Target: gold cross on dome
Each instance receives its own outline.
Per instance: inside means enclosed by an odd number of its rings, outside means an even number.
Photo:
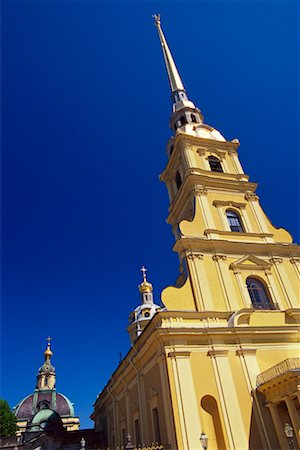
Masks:
[[[142,268],[139,270],[141,271],[143,275],[141,276],[143,276],[143,280],[146,281],[146,274],[147,270],[143,265]]]
[[[52,339],[49,335],[46,339],[48,343],[49,346],[50,344],[50,342]]]

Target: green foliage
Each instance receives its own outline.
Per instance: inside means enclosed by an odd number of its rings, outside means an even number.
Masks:
[[[16,420],[17,421],[15,416],[10,409],[10,408],[6,400],[0,399],[0,436],[3,437],[9,437],[14,435],[18,428],[16,424]]]

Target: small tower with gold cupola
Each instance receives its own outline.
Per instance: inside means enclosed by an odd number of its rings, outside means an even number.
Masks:
[[[46,404],[46,408],[54,411],[60,416],[64,428],[68,431],[78,430],[80,423],[79,417],[75,415],[74,404],[63,394],[56,391],[56,375],[55,370],[51,360],[53,353],[51,347],[51,338],[47,337],[47,347],[44,353],[44,363],[39,369],[37,376],[36,388],[35,388],[34,392],[24,398],[14,407],[13,411],[17,419],[17,425],[20,432],[33,431],[31,420]]]
[[[44,356],[45,360],[43,364],[40,368],[37,377],[37,384],[36,388],[39,390],[50,390],[55,388],[56,377],[55,370],[54,366],[51,363],[51,358],[53,354],[50,343],[51,339],[49,336],[47,339],[48,342],[47,347],[44,353]]]
[[[147,279],[146,274],[147,270],[143,265],[141,269],[143,280],[139,286],[140,295],[141,299],[141,304],[132,311],[129,317],[130,325],[127,327],[131,342],[133,342],[138,338],[157,311],[161,310],[161,307],[155,304],[153,300],[153,287],[151,283]]]

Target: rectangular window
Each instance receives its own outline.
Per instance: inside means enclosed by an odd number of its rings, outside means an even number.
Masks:
[[[135,441],[136,446],[139,446],[141,444],[140,439],[140,432],[139,421],[137,418],[134,422],[135,436],[136,443]]]
[[[122,428],[121,434],[122,436],[122,444],[125,448],[127,442],[126,437],[125,428]]]
[[[158,411],[156,407],[152,409],[152,414],[154,431],[154,435],[155,443],[156,443],[160,444],[161,439],[160,432],[159,420]]]

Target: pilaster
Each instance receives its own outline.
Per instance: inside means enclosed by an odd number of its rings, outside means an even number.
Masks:
[[[286,273],[283,262],[283,258],[274,257],[270,259],[270,262],[273,266],[286,301],[288,308],[294,307],[293,306],[293,301],[295,297],[295,294],[289,280],[289,278]],[[297,307],[296,304],[295,302],[295,307]]]
[[[168,377],[166,367],[165,355],[163,352],[157,359],[157,363],[158,361],[161,382],[162,396],[163,404],[164,408],[162,412],[165,419],[165,424],[167,435],[167,443],[171,444],[171,448],[174,449],[176,448],[176,441],[174,433],[174,422],[173,413],[171,405],[171,398],[169,394],[169,390]]]
[[[257,376],[260,372],[260,370],[257,361],[256,352],[257,350],[255,348],[247,347],[246,348],[241,346],[239,350],[236,351],[236,355],[239,356],[242,368],[246,383],[248,387],[248,391],[253,393],[253,397],[256,407],[254,411],[262,443],[263,443],[266,450],[272,450],[272,447],[268,437],[268,434],[266,426],[259,402],[257,397],[256,388],[256,382]]]
[[[248,448],[248,436],[246,432],[244,423],[242,419],[242,411],[240,403],[238,399],[228,357],[228,350],[212,350],[207,353],[212,359],[213,367],[221,401],[223,416],[225,424],[227,437],[230,445],[230,449],[244,449]]]
[[[283,425],[281,422],[277,407],[278,406],[272,403],[270,403],[266,405],[269,409],[272,417],[272,419],[276,433],[278,439],[280,444],[280,450],[284,450],[287,449],[288,443],[283,430]]]
[[[300,446],[300,420],[299,415],[296,408],[294,400],[290,397],[286,397],[284,400],[286,404],[290,418],[291,419],[294,430],[295,437],[297,441],[299,448]]]
[[[190,362],[190,352],[173,351],[168,354],[168,356],[171,360],[172,371],[173,373],[175,385],[176,397],[183,446],[182,450],[195,450],[199,449],[199,437],[202,429],[200,419],[194,384]]]

